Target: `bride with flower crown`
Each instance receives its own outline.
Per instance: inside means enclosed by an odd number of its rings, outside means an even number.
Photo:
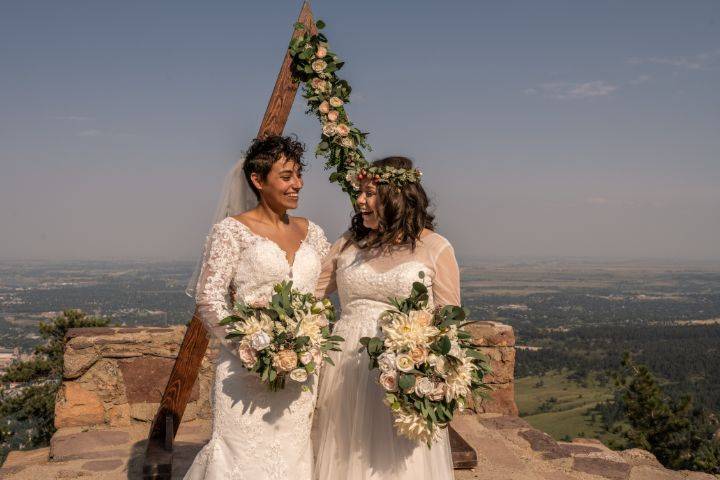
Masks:
[[[228,176],[199,271],[190,285],[195,294],[199,315],[207,330],[221,342],[212,394],[212,434],[210,440],[198,454],[185,476],[185,480],[266,479],[310,480],[313,476],[313,455],[310,433],[317,392],[315,375],[304,384],[290,382],[280,391],[270,392],[255,374],[246,369],[240,358],[244,353],[233,340],[225,339],[226,331],[218,322],[230,315],[233,300],[242,300],[245,304],[259,306],[270,301],[275,284],[292,279],[294,288],[304,293],[313,293],[321,268],[321,262],[330,247],[321,228],[306,219],[288,216],[287,211],[297,208],[299,192],[302,188],[303,145],[291,137],[270,136],[253,142],[243,162],[239,162]],[[249,209],[252,200],[248,199],[248,185],[257,198],[257,206]]]
[[[351,183],[359,187],[358,211],[348,232],[335,242],[324,262],[316,292],[316,296],[326,296],[337,289],[343,311],[333,332],[345,339],[342,351],[330,353],[335,367],[324,369],[321,375],[315,427],[316,451],[315,479],[372,480],[376,479],[449,480],[454,477],[447,429],[430,447],[398,435],[396,428],[407,431],[413,428],[412,422],[394,425],[390,410],[383,402],[385,391],[377,380],[377,373],[368,369],[368,358],[360,347],[359,338],[379,335],[378,321],[381,313],[391,308],[389,297],[407,297],[422,271],[423,280],[431,293],[429,306],[460,305],[459,271],[451,243],[433,230],[433,216],[427,211],[428,199],[420,183],[420,175],[408,158],[390,157],[373,163]]]

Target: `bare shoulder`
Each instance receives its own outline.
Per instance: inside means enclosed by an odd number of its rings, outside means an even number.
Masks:
[[[246,225],[256,222],[256,220],[255,215],[254,215],[252,210],[250,210],[230,217],[237,221]]]
[[[289,217],[289,219],[291,223],[294,227],[298,228],[306,232],[309,228],[310,222],[307,218],[301,217]]]

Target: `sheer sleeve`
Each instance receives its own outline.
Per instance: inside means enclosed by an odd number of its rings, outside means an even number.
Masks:
[[[448,241],[446,244],[438,253],[434,261],[434,268],[435,274],[432,287],[434,302],[435,306],[454,305],[460,306],[461,302],[460,293],[460,276],[459,269],[452,245]]]
[[[336,270],[337,258],[341,252],[343,247],[347,241],[347,236],[343,235],[331,246],[322,263],[322,267],[315,292],[315,296],[319,298],[323,298],[328,296],[337,290],[336,277]]]
[[[229,287],[237,268],[239,252],[239,242],[229,227],[221,222],[214,225],[206,243],[202,268],[196,290],[196,304],[199,316],[209,334],[217,338],[232,351],[234,350],[232,341],[224,338],[226,334],[225,327],[217,324],[224,318],[231,314],[230,296]]]

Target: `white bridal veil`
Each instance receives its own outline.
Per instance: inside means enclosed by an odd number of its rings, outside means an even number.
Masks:
[[[227,174],[224,180],[219,200],[214,215],[210,224],[210,229],[215,224],[227,217],[239,214],[256,206],[257,201],[252,191],[246,181],[242,168],[244,160],[244,154]],[[201,254],[185,291],[187,295],[194,298],[198,279],[200,275],[203,262],[203,255]],[[208,237],[205,247],[207,247]]]

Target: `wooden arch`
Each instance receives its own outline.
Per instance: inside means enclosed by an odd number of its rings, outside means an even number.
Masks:
[[[199,317],[196,309],[185,335],[162,397],[160,405],[150,429],[143,467],[143,480],[170,480],[172,473],[173,443],[209,342],[206,330]],[[290,112],[299,86],[292,78],[290,54],[286,53],[258,133],[258,137],[282,134]],[[451,428],[451,443],[455,468],[473,468],[477,463],[476,452]],[[309,3],[304,1],[297,21],[305,25],[313,34],[317,31]],[[292,39],[300,35],[302,30],[293,30]]]

